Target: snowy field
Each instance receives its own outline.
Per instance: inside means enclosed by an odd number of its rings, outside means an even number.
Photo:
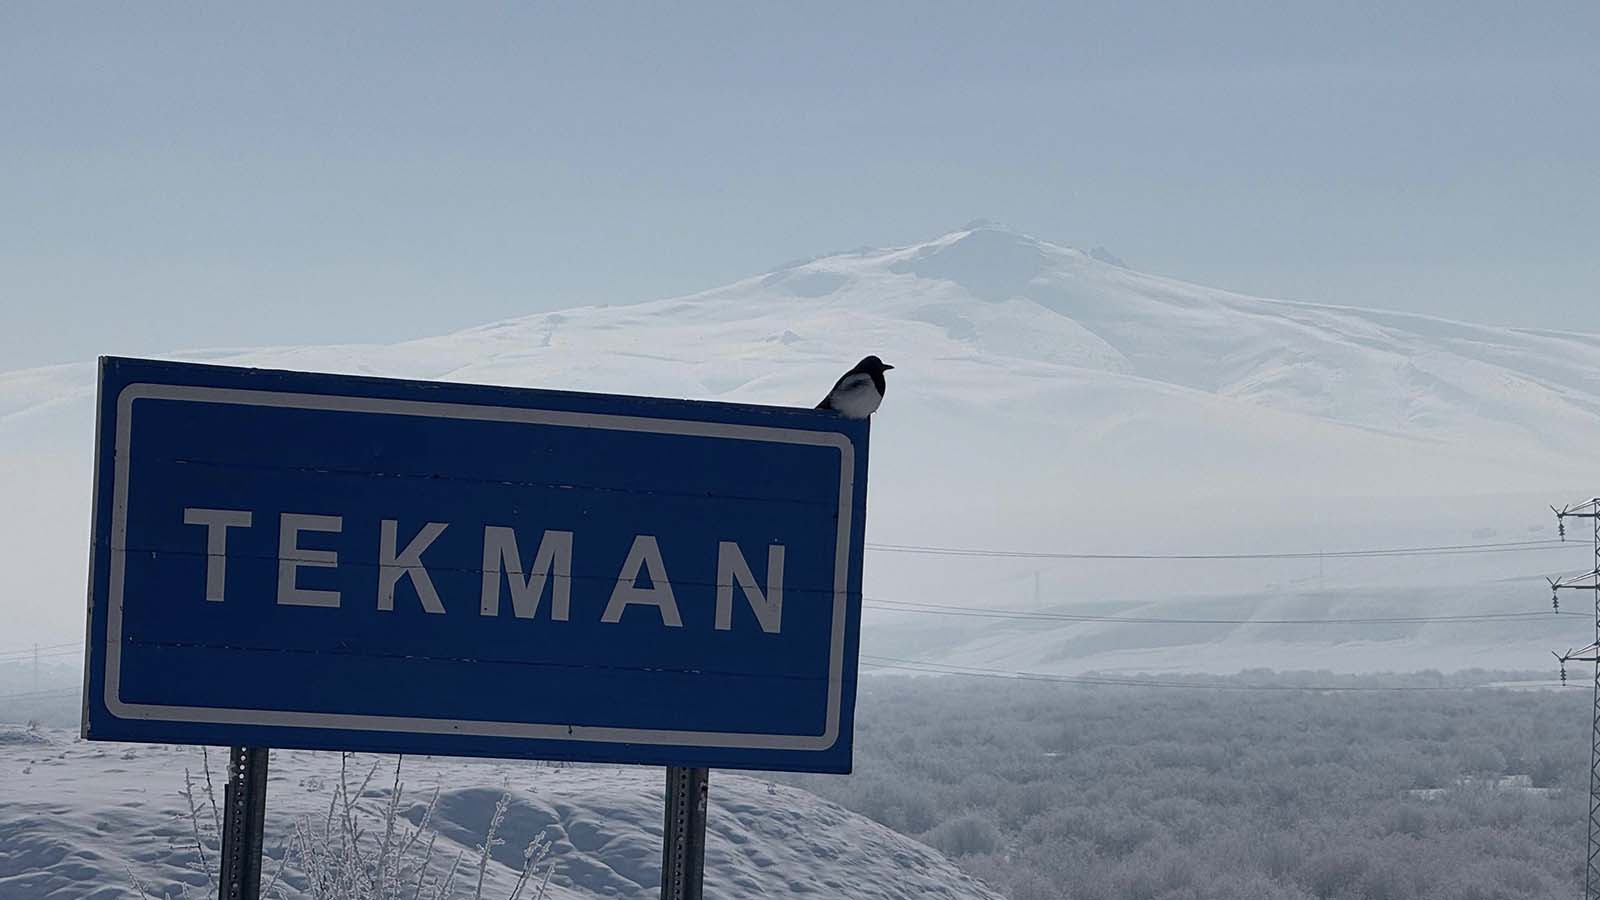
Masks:
[[[1590,700],[1587,685],[1533,690],[1467,686],[1516,681],[1515,675],[1376,677],[1255,673],[1223,681],[1224,689],[1067,685],[985,679],[871,677],[863,688],[853,776],[712,774],[707,897],[997,898],[975,878],[1012,900],[1374,900],[1547,900],[1573,896],[1581,884]],[[0,898],[130,898],[135,875],[154,896],[188,887],[204,896],[216,848],[198,749],[81,742],[69,731],[0,727]],[[420,821],[436,786],[434,878],[462,858],[458,897],[473,896],[482,841],[500,797],[509,798],[482,896],[507,898],[530,841],[551,840],[551,854],[533,867],[555,897],[654,897],[659,852],[662,771],[407,758],[398,820],[404,831]],[[274,755],[268,817],[269,878],[294,828],[321,829],[339,779],[337,755],[283,752]],[[393,780],[393,757],[358,757],[349,767],[350,791],[380,761],[356,814],[372,845],[380,836]],[[201,868],[184,790],[186,768],[192,773],[207,864]],[[296,862],[284,878],[301,889],[305,867]],[[1302,683],[1337,684],[1342,690],[1283,690]]]
[[[203,874],[184,791],[186,769],[194,778],[207,869],[214,868],[216,849],[199,748],[86,743],[68,731],[0,726],[0,899],[9,900],[69,900],[137,897],[136,880],[152,895],[215,897]],[[455,896],[474,897],[482,841],[502,795],[510,801],[484,880],[482,897],[503,900],[512,894],[530,841],[547,840],[552,849],[534,871],[536,881],[549,872],[549,898],[652,898],[658,896],[664,774],[653,768],[575,767],[408,757],[403,762],[400,825],[419,823],[435,788],[440,790],[429,828],[437,834],[431,869],[437,879],[461,856]],[[799,789],[722,771],[713,774],[706,860],[707,897],[804,897],[992,899],[996,897],[936,851]],[[290,833],[298,822],[320,829],[340,774],[340,755],[279,750],[272,757],[268,793],[266,880],[276,872]],[[376,762],[379,767],[358,805],[372,845],[380,838],[394,778],[394,757],[360,756],[349,763],[350,793]],[[303,873],[291,866],[280,881],[286,897],[303,897]],[[226,750],[209,751],[215,791],[220,803]]]

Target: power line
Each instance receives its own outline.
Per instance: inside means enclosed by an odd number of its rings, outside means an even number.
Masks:
[[[866,543],[866,550],[877,552],[940,556],[1009,559],[1094,560],[1273,560],[1363,558],[1376,558],[1540,551],[1575,547],[1560,540],[1528,541],[1362,549],[1331,551],[1208,553],[1100,553],[1006,550],[966,547],[878,543]]]
[[[874,552],[1007,559],[1116,560],[1245,560],[1349,558],[1369,558],[1537,551],[1580,546],[1559,540],[1527,541],[1361,549],[1329,551],[1214,553],[1098,553],[1018,551],[965,547],[879,543],[866,543],[866,549]],[[0,658],[25,657],[37,652],[43,655],[49,651],[83,647],[81,640],[48,645],[20,647],[0,651]]]
[[[1373,558],[1537,551],[1579,546],[1558,540],[1527,541],[1357,549],[1353,550],[1237,553],[1094,553],[1015,551],[967,547],[868,543],[866,549],[877,552],[977,558],[1083,560],[1277,560],[1341,558]],[[1159,617],[1109,616],[988,609],[918,602],[873,599],[869,605],[892,611],[984,618],[1153,624],[1284,625],[1313,624],[1392,624],[1440,622],[1498,621],[1542,617],[1546,613],[1496,613],[1428,616],[1273,619],[1190,619]],[[71,655],[82,652],[82,642],[64,643],[0,651],[0,662],[20,661],[31,656],[42,659]]]
[[[1359,686],[1337,685],[1247,684],[1217,682],[1179,681],[1108,676],[1073,676],[1015,670],[996,669],[863,654],[862,659],[870,667],[929,674],[992,678],[1010,680],[1100,686],[1243,691],[1312,692],[1430,692],[1470,690],[1464,686]],[[0,694],[0,700],[39,699],[80,693],[76,687],[41,691]]]
[[[42,652],[33,656],[20,656],[9,658],[0,658],[0,663],[19,663],[31,660],[40,660],[81,655],[82,651],[81,647],[47,653]]]
[[[1553,615],[1583,615],[1569,612],[1524,612],[1376,617],[1262,619],[1185,618],[1122,616],[1001,610],[910,601],[883,600],[874,598],[865,605],[887,611],[932,614],[966,617],[1053,621],[1144,624],[1233,625],[1303,625],[1310,624],[1353,625],[1495,621],[1548,618]]]
[[[6,694],[0,694],[0,700],[12,700],[38,698],[76,694],[80,692],[80,688],[74,687],[49,690]]]
[[[46,660],[64,657],[78,656],[82,654],[82,647],[46,653],[42,652],[35,655],[21,655],[5,658],[0,658],[0,664],[19,664],[33,661]]]
[[[0,657],[19,656],[28,656],[35,652],[42,652],[70,647],[77,648],[82,646],[82,641],[75,641],[50,645],[32,646],[10,650],[0,651]]]
[[[1223,682],[1199,682],[1101,676],[1073,676],[957,665],[863,654],[862,659],[873,667],[931,674],[992,678],[1009,680],[1088,685],[1157,688],[1250,691],[1325,692],[1374,692],[1378,693],[1401,692],[1430,692],[1470,690],[1470,687],[1442,686],[1368,686],[1257,684],[1251,685]]]
[[[1015,610],[872,598],[866,601],[865,606],[884,611],[1009,620],[1166,625],[1366,625],[1464,622],[1490,622],[1547,618],[1553,615],[1581,616],[1586,614],[1567,611],[1490,613],[1373,617],[1278,618],[1192,618],[1086,614]],[[37,659],[48,659],[79,655],[84,647],[81,643],[41,646]],[[31,657],[32,650],[0,652],[0,662],[24,661]]]

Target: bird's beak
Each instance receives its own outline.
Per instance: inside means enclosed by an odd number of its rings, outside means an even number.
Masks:
[[[891,370],[895,368],[893,365],[884,364],[882,367],[883,371]]]

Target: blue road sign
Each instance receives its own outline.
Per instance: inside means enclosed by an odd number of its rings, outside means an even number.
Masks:
[[[829,772],[849,772],[858,651],[868,425],[810,410],[242,369],[105,357],[100,370],[84,736],[91,739],[559,759]]]

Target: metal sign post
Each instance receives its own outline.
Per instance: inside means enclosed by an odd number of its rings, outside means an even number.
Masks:
[[[702,900],[705,840],[707,818],[709,769],[703,768],[669,767],[667,771],[661,893],[662,900]]]
[[[264,819],[269,749],[232,747],[225,791],[219,886],[219,900],[259,900],[261,885],[261,865],[264,840]]]

